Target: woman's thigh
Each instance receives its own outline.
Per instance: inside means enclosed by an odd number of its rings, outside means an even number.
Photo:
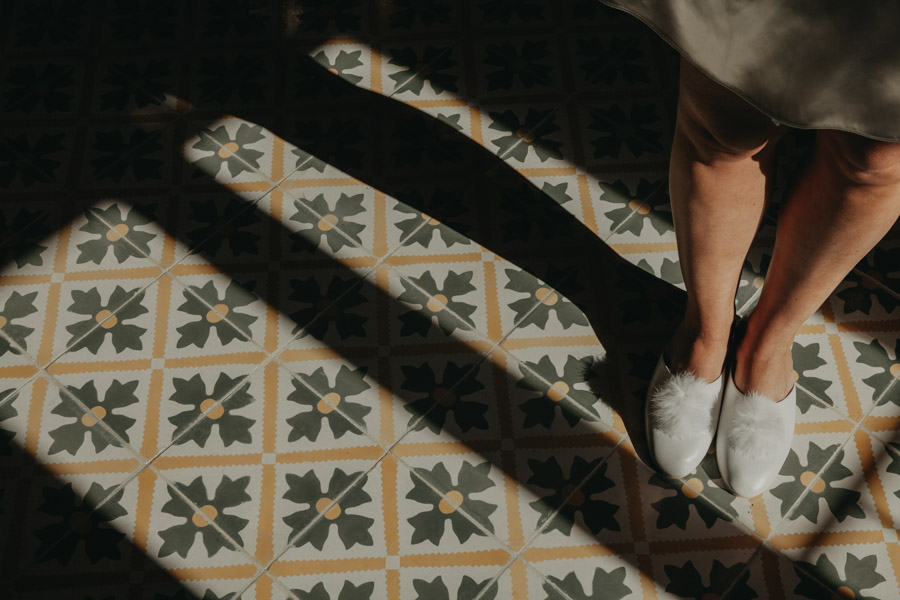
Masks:
[[[680,83],[676,129],[677,133],[686,136],[698,152],[701,160],[739,159],[753,156],[767,147],[773,147],[788,128],[778,124],[733,92],[710,79],[690,63],[682,58],[681,62]]]

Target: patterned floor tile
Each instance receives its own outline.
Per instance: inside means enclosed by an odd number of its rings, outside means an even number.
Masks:
[[[466,82],[462,76],[464,71],[462,48],[452,39],[446,40],[437,39],[426,42],[402,43],[389,43],[385,45],[385,64],[382,76],[382,92],[396,100],[407,102],[426,100],[453,100],[467,97],[471,91],[466,89]]]
[[[178,272],[169,280],[169,275],[162,279],[166,283],[159,286],[160,292],[168,295],[160,299],[165,308],[158,311],[157,318],[166,327],[164,358],[199,358],[247,353],[262,355],[267,333],[266,303],[254,291],[260,283],[259,273],[241,273],[237,279],[208,268],[196,274]]]
[[[650,92],[658,90],[660,86],[659,75],[653,56],[652,40],[641,32],[618,31],[616,32],[599,31],[572,36],[566,41],[569,45],[567,52],[574,60],[574,90],[581,92]]]
[[[500,36],[475,41],[470,47],[474,57],[474,75],[479,86],[471,92],[482,104],[495,104],[504,100],[533,98],[542,102],[552,98],[560,100],[565,97],[565,89],[562,83],[562,76],[555,47],[559,43],[555,36],[518,35],[514,36]]]
[[[629,100],[583,100],[577,107],[578,120],[583,128],[582,149],[586,165],[602,168],[614,165],[620,170],[624,164],[657,168],[666,165],[672,125],[669,121],[668,112],[662,102],[652,98]]]
[[[647,586],[652,590],[652,584],[646,576],[641,573],[636,556],[632,554],[615,556],[595,551],[586,556],[587,552],[582,549],[583,554],[577,556],[543,557],[536,556],[528,562],[527,579],[527,596],[522,596],[531,600],[566,600],[570,598],[592,598],[596,597],[620,600],[627,599],[631,600],[644,597],[643,592]]]
[[[339,590],[349,581],[354,586],[375,582],[371,598],[407,598],[417,600],[431,597],[429,591],[455,590],[463,598],[472,598],[502,570],[511,556],[482,536],[472,535],[470,522],[460,515],[450,502],[419,482],[418,488],[413,486],[414,475],[389,454],[335,505],[318,508],[322,516],[270,570],[290,588],[308,589],[321,582],[323,588]],[[318,549],[327,549],[332,546],[342,547],[342,557],[317,562]],[[311,506],[319,492],[310,488],[312,495],[306,502]],[[444,542],[437,548],[428,538],[436,536]],[[509,582],[501,579],[498,587],[508,590]],[[431,513],[442,516],[438,525]],[[314,573],[323,573],[331,572],[327,579]],[[359,522],[355,529],[350,529],[353,520]],[[400,511],[401,502],[409,508]],[[462,576],[467,573],[471,581]]]
[[[223,117],[207,123],[201,122],[197,123],[199,131],[187,139],[183,147],[184,158],[196,169],[202,172],[222,185],[270,179],[273,172],[273,151],[276,135],[262,126],[237,117]]]
[[[832,348],[840,362],[837,363],[848,405],[852,411],[851,416],[856,418],[877,404],[872,414],[876,416],[897,416],[894,408],[900,401],[900,388],[894,383],[900,370],[896,365],[900,359],[897,353],[898,341],[897,331],[880,326],[870,331],[850,330],[836,335],[829,330],[829,338],[838,337],[840,344],[832,342]],[[830,324],[825,324],[826,331],[835,327]],[[839,325],[838,330],[845,328]]]
[[[27,119],[43,120],[47,119],[67,121],[74,117],[78,106],[79,85],[84,85],[86,76],[84,66],[71,57],[52,57],[44,59],[26,58],[5,60],[0,77],[7,85],[0,101],[0,120],[14,120],[20,123]]]

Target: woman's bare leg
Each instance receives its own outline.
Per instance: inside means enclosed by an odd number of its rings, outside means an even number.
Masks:
[[[747,332],[737,350],[734,379],[738,389],[756,391],[778,400],[785,397],[793,385],[790,348],[797,330],[826,300],[839,283],[888,231],[900,214],[900,144],[881,142],[842,132],[819,130],[811,156],[791,189],[779,219],[773,256],[758,305],[749,318]]]
[[[666,352],[669,365],[674,371],[688,370],[709,381],[716,379],[722,370],[734,313],[734,300],[742,266],[762,216],[770,186],[774,149],[784,130],[733,93],[711,81],[686,61],[682,60],[678,111],[669,171],[669,187],[680,262],[687,290],[687,311]]]

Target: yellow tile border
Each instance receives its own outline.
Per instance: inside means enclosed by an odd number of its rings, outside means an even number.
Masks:
[[[870,544],[883,543],[884,539],[882,532],[879,528],[878,530],[840,532],[821,532],[815,531],[803,533],[777,534],[769,538],[769,542],[773,547],[782,550],[801,548],[834,546],[858,544]]]
[[[844,393],[845,401],[850,418],[854,421],[859,421],[863,415],[863,410],[848,365],[839,334],[828,334],[828,340],[835,358],[835,366],[839,376],[839,380]]]

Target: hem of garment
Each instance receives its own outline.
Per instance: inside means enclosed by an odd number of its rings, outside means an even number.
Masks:
[[[824,124],[820,125],[812,125],[795,121],[781,116],[766,107],[739,88],[713,75],[705,68],[697,63],[679,44],[675,42],[653,22],[643,15],[609,0],[596,0],[611,8],[627,13],[640,21],[649,28],[661,39],[674,49],[679,55],[711,80],[738,96],[778,125],[784,125],[795,129],[810,130],[826,129],[840,131],[858,135],[879,141],[896,143],[900,141],[900,136],[887,136],[864,131],[851,129],[844,126]]]

